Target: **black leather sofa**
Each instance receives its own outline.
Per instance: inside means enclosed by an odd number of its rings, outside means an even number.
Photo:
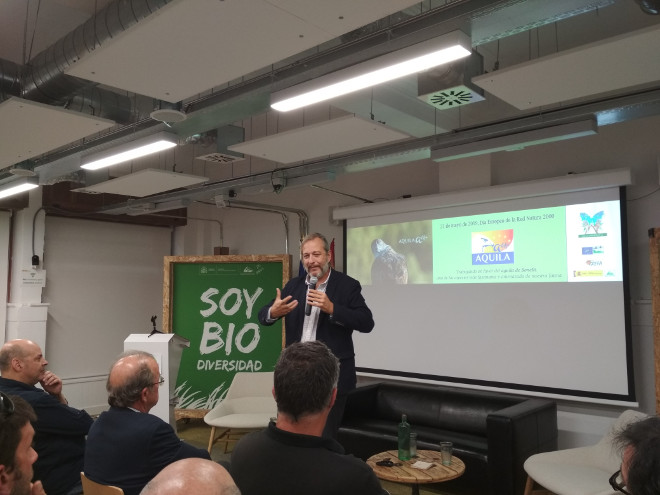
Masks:
[[[338,439],[347,452],[366,460],[370,456],[379,452],[397,449],[397,427],[402,414],[406,414],[412,430],[418,433],[418,449],[438,450],[439,441],[451,441],[454,445],[454,454],[464,461],[467,469],[462,477],[438,485],[442,492],[472,495],[523,495],[526,478],[522,463],[532,454],[557,449],[557,415],[554,401],[498,393],[420,384],[383,382],[359,387],[349,394],[343,420],[338,433]]]

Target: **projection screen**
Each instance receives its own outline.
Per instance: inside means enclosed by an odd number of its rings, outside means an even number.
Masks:
[[[631,342],[627,290],[624,190],[616,186],[599,186],[598,173],[593,183],[581,190],[561,191],[572,181],[533,182],[474,191],[340,209],[335,212],[335,218],[345,218],[345,272],[362,283],[364,295],[377,323],[371,334],[354,333],[358,371],[363,374],[516,391],[522,393],[595,402],[634,403]]]

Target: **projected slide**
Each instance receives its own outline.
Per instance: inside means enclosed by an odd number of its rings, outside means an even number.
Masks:
[[[369,376],[519,391],[529,394],[598,402],[635,401],[630,349],[631,338],[625,268],[625,210],[619,186],[529,196],[527,184],[521,184],[519,189],[507,187],[507,198],[484,200],[473,192],[438,196],[438,208],[430,198],[369,205],[349,211],[351,215],[346,221],[345,272],[362,283],[364,296],[377,324],[370,334],[353,333],[357,370]]]
[[[366,285],[401,284],[452,284],[574,282],[622,281],[621,250],[621,220],[618,200],[592,203],[398,223],[354,228],[350,230],[348,272]]]

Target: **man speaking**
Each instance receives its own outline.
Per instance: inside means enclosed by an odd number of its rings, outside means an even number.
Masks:
[[[283,289],[276,289],[276,297],[259,311],[259,322],[264,325],[271,325],[284,316],[285,322],[286,344],[318,340],[324,342],[340,361],[340,371],[337,398],[328,419],[322,436],[334,438],[341,422],[348,392],[356,387],[355,358],[352,336],[354,330],[366,333],[370,332],[374,326],[372,314],[361,293],[361,286],[358,281],[340,272],[330,269],[330,252],[327,239],[319,233],[306,235],[301,244],[301,259],[306,275],[294,278],[287,283]]]

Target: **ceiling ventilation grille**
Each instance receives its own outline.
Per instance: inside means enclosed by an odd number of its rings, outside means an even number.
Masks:
[[[216,151],[211,153],[195,157],[198,159],[219,164],[224,164],[236,162],[244,159],[244,154],[227,149],[229,146],[244,142],[244,128],[232,125],[227,125],[219,128],[215,131],[216,139]]]
[[[439,110],[449,109],[484,100],[481,89],[471,83],[471,78],[483,72],[483,59],[481,55],[475,52],[470,57],[439,68],[418,74],[418,98]]]
[[[447,109],[454,108],[478,101],[484,100],[484,97],[475,91],[463,85],[449,89],[432,93],[427,95],[420,96],[421,99],[431,105],[439,109]]]
[[[245,159],[241,156],[231,155],[223,153],[217,152],[212,153],[195,157],[198,159],[210,162],[221,164],[231,163]]]

